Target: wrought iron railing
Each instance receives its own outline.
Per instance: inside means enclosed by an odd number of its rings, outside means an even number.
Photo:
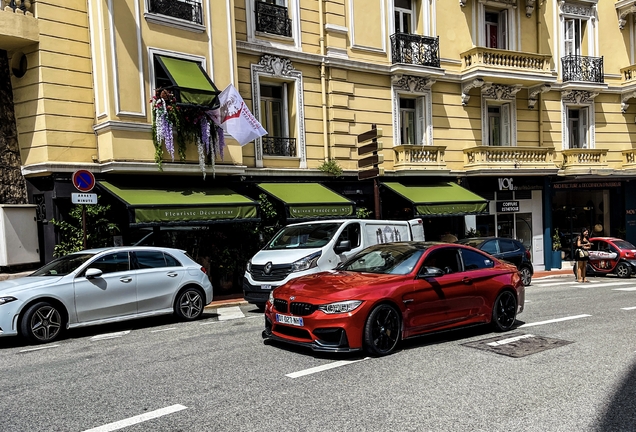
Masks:
[[[574,55],[569,55],[562,58],[563,82],[572,81],[579,81],[600,83],[604,83],[604,78],[603,57],[594,57]]]
[[[440,67],[439,42],[439,37],[431,37],[402,33],[394,33],[391,37],[392,63],[402,63],[434,67]]]
[[[274,137],[266,136],[262,138],[263,151],[264,155],[271,156],[278,156],[295,157],[297,153],[296,150],[296,138]]]
[[[203,25],[202,9],[200,0],[149,0],[149,12],[189,21],[198,24]]]
[[[291,19],[288,18],[288,11],[286,7],[265,3],[261,1],[256,1],[255,5],[256,25],[256,31],[290,37],[292,36],[292,30]]]

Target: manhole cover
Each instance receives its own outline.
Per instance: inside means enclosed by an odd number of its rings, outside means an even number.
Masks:
[[[461,345],[469,347],[491,352],[516,358],[522,357],[573,343],[569,341],[517,332],[518,333],[509,333],[478,341],[466,343]]]

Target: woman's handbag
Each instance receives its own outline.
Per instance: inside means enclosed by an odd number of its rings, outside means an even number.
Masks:
[[[576,256],[581,259],[588,258],[589,258],[589,251],[579,248],[580,249],[576,249]]]

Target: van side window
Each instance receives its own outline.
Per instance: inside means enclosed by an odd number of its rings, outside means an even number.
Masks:
[[[359,223],[352,223],[345,227],[345,228],[340,235],[336,243],[336,245],[345,240],[349,240],[351,245],[352,249],[356,248],[360,246],[361,238],[361,229]]]

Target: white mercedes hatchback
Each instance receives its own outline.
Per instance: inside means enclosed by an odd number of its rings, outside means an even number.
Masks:
[[[109,248],[85,250],[56,259],[26,277],[0,282],[0,336],[22,335],[35,343],[45,343],[58,339],[66,329],[166,314],[175,314],[178,318],[188,321],[198,319],[202,314],[205,306],[212,301],[213,288],[204,268],[193,260],[183,251],[169,248],[149,247],[114,247]]]

